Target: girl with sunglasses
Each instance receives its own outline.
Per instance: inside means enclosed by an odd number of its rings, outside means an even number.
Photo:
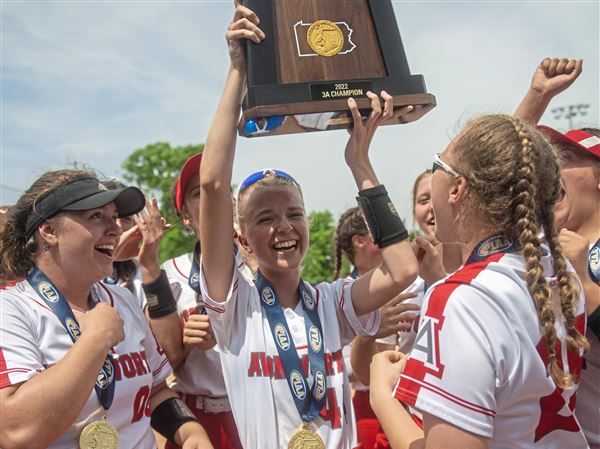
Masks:
[[[417,260],[427,258],[420,263],[423,270],[413,283],[393,301],[381,309],[383,321],[391,309],[401,312],[405,309],[412,309],[412,319],[408,320],[403,316],[397,318],[395,325],[399,328],[389,335],[378,332],[384,338],[360,337],[354,338],[350,359],[354,373],[361,383],[367,386],[362,388],[367,392],[366,400],[360,386],[353,399],[357,416],[357,428],[360,436],[362,425],[369,429],[378,429],[374,442],[374,446],[365,440],[365,449],[372,447],[379,449],[390,448],[389,443],[369,403],[368,394],[368,386],[370,382],[369,364],[374,354],[382,351],[394,349],[404,353],[410,352],[416,336],[420,310],[427,287],[455,270],[462,264],[459,246],[451,244],[439,245],[434,236],[435,220],[431,203],[431,184],[432,170],[428,169],[419,175],[414,182],[412,198],[413,208],[413,220],[422,234],[415,237]],[[373,417],[369,422],[366,418],[362,424],[358,417],[360,409],[364,415]],[[420,415],[412,410],[414,419],[420,420]],[[351,257],[350,251],[355,251],[354,246],[346,252]],[[357,222],[357,230],[361,225]]]
[[[430,448],[588,448],[587,444],[573,412],[583,353],[588,345],[584,335],[585,305],[580,286],[565,260],[554,223],[554,204],[560,192],[559,171],[554,150],[541,134],[514,117],[495,115],[472,120],[441,155],[435,155],[432,191],[436,238],[443,242],[460,243],[465,264],[453,274],[429,287],[424,299],[418,333],[409,356],[390,351],[375,355],[371,367],[371,403],[393,448],[423,447]],[[417,427],[400,401],[423,413],[423,429]],[[538,236],[543,228],[547,245]],[[390,394],[397,382],[395,397]]]
[[[253,282],[245,279],[236,268],[231,245],[233,210],[229,189],[235,152],[236,128],[245,82],[245,62],[242,43],[243,37],[259,44],[264,37],[256,14],[239,4],[227,34],[231,63],[223,93],[206,142],[200,174],[201,193],[200,222],[202,257],[201,288],[221,354],[224,375],[241,441],[245,449],[286,447],[353,448],[356,441],[350,391],[343,365],[341,349],[357,334],[375,333],[379,320],[377,309],[414,280],[417,266],[406,232],[382,185],[378,181],[369,162],[368,149],[375,130],[382,121],[394,118],[391,96],[381,93],[386,105],[382,110],[379,97],[369,92],[373,110],[367,120],[362,121],[355,100],[348,100],[356,124],[346,147],[345,157],[360,190],[359,195],[376,242],[382,250],[382,264],[357,280],[345,279],[313,286],[301,280],[301,267],[309,242],[307,219],[300,186],[290,175],[278,170],[263,170],[252,175],[241,183],[237,200],[241,243],[256,259],[259,269]],[[409,106],[399,111],[398,115],[411,111]]]

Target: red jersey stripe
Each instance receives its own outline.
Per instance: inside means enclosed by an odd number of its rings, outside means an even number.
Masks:
[[[0,348],[0,388],[3,388],[9,385],[11,385],[7,370],[6,362],[3,353],[2,348]]]
[[[100,286],[106,291],[109,297],[110,303],[113,308],[114,306],[114,299],[112,294],[108,288],[101,282],[100,281]]]
[[[172,259],[173,265],[179,274],[187,280],[189,279],[189,276],[183,273],[177,265],[176,260],[176,258],[174,258]]]
[[[506,253],[501,252],[492,255],[484,260],[471,263],[465,266],[446,279],[443,283],[436,286],[430,295],[425,315],[438,320],[437,326],[438,330],[435,334],[436,340],[441,332],[445,320],[444,311],[451,294],[462,285],[469,285],[491,263],[499,261]],[[421,387],[432,385],[423,381],[427,374],[442,378],[444,366],[438,359],[435,364],[439,367],[439,371],[426,367],[423,362],[415,359],[409,359],[399,383],[395,394],[396,398],[414,407]],[[439,341],[436,341],[437,347],[439,347]],[[434,391],[442,396],[441,392]]]

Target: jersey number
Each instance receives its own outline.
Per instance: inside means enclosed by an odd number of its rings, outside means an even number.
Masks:
[[[337,401],[334,388],[327,388],[327,398],[326,405],[321,409],[320,416],[324,421],[330,421],[332,429],[336,429],[341,427],[340,416],[340,410]]]
[[[136,422],[142,419],[144,415],[150,417],[151,413],[150,404],[150,386],[142,386],[137,393],[134,401],[133,408],[132,423]]]

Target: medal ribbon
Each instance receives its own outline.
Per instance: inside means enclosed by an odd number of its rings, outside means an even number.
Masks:
[[[254,281],[259,293],[262,305],[268,320],[293,400],[300,415],[305,422],[310,422],[317,416],[325,404],[327,386],[322,328],[319,317],[317,304],[305,283],[301,279],[298,290],[301,300],[307,337],[309,364],[309,370],[312,377],[312,386],[309,393],[308,379],[304,372],[283,311],[279,300],[270,282],[258,271]]]
[[[195,246],[192,261],[192,263],[188,279],[188,284],[196,293],[198,298],[202,297],[200,286],[200,268],[199,264],[200,252],[200,244],[198,241]],[[200,304],[197,313],[202,314],[207,314],[206,308]],[[237,247],[238,246],[234,245],[234,253],[237,254]]]
[[[195,246],[193,255],[192,259],[192,263],[190,271],[188,280],[188,284],[196,293],[196,297],[197,299],[202,297],[200,286],[200,268],[199,264],[200,250],[200,244],[198,241]],[[206,308],[200,304],[196,313],[204,315],[208,314],[207,313]]]
[[[588,269],[590,277],[596,284],[600,285],[600,239],[598,239],[590,249],[588,256]]]
[[[74,343],[81,334],[80,328],[71,308],[66,299],[62,294],[44,273],[35,265],[27,275],[26,279],[39,296],[57,317],[64,327]],[[105,410],[109,409],[113,400],[115,387],[113,357],[107,353],[103,366],[100,370],[98,376],[95,386],[96,393],[101,404]]]

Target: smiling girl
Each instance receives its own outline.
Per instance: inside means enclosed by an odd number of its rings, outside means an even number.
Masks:
[[[93,172],[80,170],[61,170],[46,173],[37,179],[10,210],[0,247],[0,279],[26,279],[1,292],[2,316],[0,323],[0,446],[4,448],[124,448],[151,449],[157,446],[150,425],[188,449],[212,448],[203,429],[174,393],[166,388],[165,379],[170,373],[170,367],[151,333],[141,309],[130,291],[122,287],[104,284],[101,280],[112,273],[115,249],[121,233],[116,219],[138,213],[145,205],[144,194],[134,187],[109,190],[98,180]]]
[[[235,152],[236,128],[245,81],[245,61],[240,40],[246,38],[258,43],[264,38],[255,14],[239,4],[227,34],[231,61],[225,88],[206,142],[200,174],[201,189],[200,222],[202,253],[202,291],[222,356],[223,371],[241,441],[245,449],[285,447],[352,448],[356,441],[350,391],[343,366],[341,348],[358,333],[367,334],[377,331],[379,319],[376,310],[412,282],[416,275],[416,262],[401,221],[371,166],[368,155],[369,144],[378,125],[394,116],[391,97],[383,92],[384,105],[383,112],[379,97],[369,92],[372,109],[370,116],[363,122],[354,99],[348,101],[355,125],[344,155],[358,186],[360,201],[366,211],[375,242],[382,250],[382,264],[355,281],[346,279],[312,286],[301,279],[301,266],[309,244],[308,223],[301,189],[293,177],[283,171],[267,169],[252,174],[241,183],[237,201],[240,229],[239,241],[257,260],[259,270],[253,282],[245,279],[235,267],[231,243],[233,212],[229,189]],[[412,110],[408,107],[401,110],[398,115]]]

